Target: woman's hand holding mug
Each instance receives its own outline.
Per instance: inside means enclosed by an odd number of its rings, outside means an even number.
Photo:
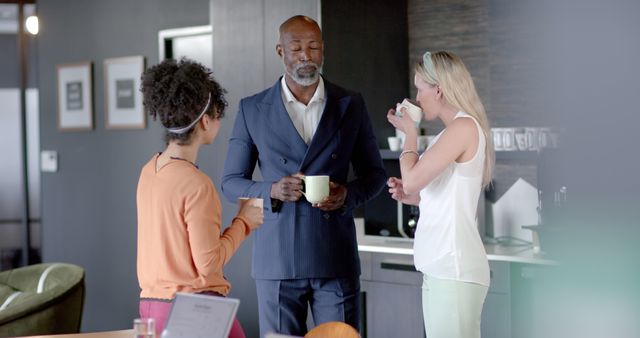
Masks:
[[[238,200],[239,208],[237,215],[244,218],[249,222],[249,226],[252,230],[258,228],[264,221],[263,199],[259,198],[241,198]]]
[[[406,113],[406,108],[402,107],[400,111],[405,111],[403,114],[397,114],[395,109],[389,109],[387,116],[388,122],[393,125],[397,129],[403,132],[408,135],[413,132],[417,135],[417,130],[415,126],[415,122],[411,118],[408,113]]]

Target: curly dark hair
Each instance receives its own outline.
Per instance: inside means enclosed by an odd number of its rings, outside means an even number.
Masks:
[[[227,103],[224,96],[226,92],[214,79],[210,70],[199,63],[182,57],[179,61],[168,59],[147,69],[141,76],[141,85],[140,90],[143,94],[143,103],[149,113],[155,121],[158,117],[165,128],[178,128],[187,126],[195,120],[205,107],[210,92],[211,96],[209,107],[205,113],[211,117],[219,119],[223,117]],[[179,145],[189,145],[195,126],[183,134],[178,134],[167,131],[165,135],[165,141],[177,140]]]

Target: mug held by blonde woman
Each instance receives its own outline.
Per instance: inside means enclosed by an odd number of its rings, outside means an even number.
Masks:
[[[405,98],[402,102],[396,105],[396,115],[401,117],[403,113],[401,108],[405,108],[405,110],[409,115],[414,122],[419,123],[421,120],[423,115],[422,110],[419,105],[419,103],[414,100],[408,99]]]

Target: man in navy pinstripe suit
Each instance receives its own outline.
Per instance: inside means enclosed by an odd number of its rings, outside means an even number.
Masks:
[[[330,321],[343,321],[359,329],[359,282],[360,268],[352,210],[379,193],[385,184],[386,176],[368,114],[362,96],[332,84],[319,75],[323,60],[323,41],[319,26],[313,19],[303,16],[294,16],[280,25],[280,38],[276,50],[284,64],[285,74],[271,87],[255,95],[241,100],[230,142],[222,182],[222,191],[233,202],[239,197],[256,197],[265,199],[264,223],[254,236],[252,273],[257,285],[261,337],[271,332],[303,336],[306,332],[307,309],[310,305],[315,325]],[[311,205],[302,195],[302,175],[330,175],[330,196],[320,203]],[[256,181],[251,178],[257,161],[264,181]],[[350,164],[357,178],[347,183]]]

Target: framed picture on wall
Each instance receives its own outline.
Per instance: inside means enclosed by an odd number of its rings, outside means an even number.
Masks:
[[[58,129],[62,131],[72,131],[93,130],[93,113],[92,62],[81,62],[74,63],[57,65],[57,97]]]
[[[145,66],[145,60],[143,56],[126,57],[105,59],[104,64],[105,92],[105,120],[107,129],[144,129],[146,126],[146,116],[142,102],[142,94],[139,90],[140,86],[141,76]]]

